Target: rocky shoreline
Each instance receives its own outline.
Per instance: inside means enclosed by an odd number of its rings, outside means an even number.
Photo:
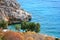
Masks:
[[[14,40],[60,40],[59,38],[55,38],[53,37],[40,34],[36,34],[38,33],[27,31],[29,32],[15,32],[11,31],[8,31],[4,32],[0,32],[0,35],[4,37],[2,38],[5,40],[11,40],[9,39]]]
[[[8,21],[11,25],[12,23],[19,23],[23,21],[30,21],[32,19],[31,14],[28,13],[29,13],[22,9],[18,3],[16,2],[16,0],[0,0],[0,22],[2,20]],[[2,30],[0,31],[0,35],[3,35],[5,39],[10,40],[12,39],[12,40],[57,40],[56,38],[53,37],[47,36],[46,35],[38,34],[38,33],[34,33],[34,32],[26,32],[26,33],[23,33],[23,32],[21,33],[21,32],[13,32],[8,30],[5,30],[6,32],[1,32]],[[60,40],[59,38],[58,40]],[[18,36],[16,37],[16,36]],[[16,38],[16,39],[15,39]]]
[[[31,14],[30,14],[21,8],[20,9],[20,5],[15,1],[17,0],[0,0],[0,20],[10,21],[8,22],[13,23],[15,23],[23,21],[30,21],[32,17],[31,18]]]

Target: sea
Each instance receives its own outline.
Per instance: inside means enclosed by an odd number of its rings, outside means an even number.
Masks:
[[[20,4],[21,8],[22,8],[26,11],[30,13],[32,15],[32,19],[31,22],[39,22],[41,26],[40,29],[40,33],[43,34],[50,36],[51,36],[55,37],[60,38],[60,0],[18,0],[16,1]],[[9,26],[13,26],[15,25],[11,25]],[[13,28],[12,27],[12,29],[13,29]]]

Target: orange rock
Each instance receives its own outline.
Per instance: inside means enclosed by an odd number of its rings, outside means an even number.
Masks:
[[[28,37],[26,40],[34,40],[32,37]]]
[[[13,32],[9,31],[10,32],[6,32],[4,35],[4,38],[2,39],[7,40],[24,40],[24,37],[20,34],[16,32]]]
[[[55,40],[55,38],[47,36],[45,39],[46,40]]]

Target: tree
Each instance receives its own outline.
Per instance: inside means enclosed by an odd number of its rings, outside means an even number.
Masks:
[[[6,29],[8,25],[8,22],[4,20],[1,20],[0,23],[0,28]]]
[[[28,29],[29,29],[29,31],[34,31],[38,33],[40,31],[40,24],[38,23],[30,22],[29,25]],[[28,31],[28,30],[27,31]]]
[[[24,21],[24,22],[21,23],[21,28],[23,31],[27,29],[28,25],[28,23]]]
[[[38,23],[36,23],[35,32],[39,32],[40,30],[40,24]]]
[[[21,29],[25,31],[25,32],[30,31],[34,31],[38,33],[40,30],[40,24],[39,23],[31,22],[22,22],[21,25]]]
[[[30,25],[27,27],[29,29],[26,31],[34,31],[35,29],[35,24],[36,23],[32,22],[27,23]]]

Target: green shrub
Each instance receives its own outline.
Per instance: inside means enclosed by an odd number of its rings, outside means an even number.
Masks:
[[[8,25],[8,22],[4,20],[1,20],[0,23],[0,28],[6,29]]]
[[[39,32],[40,30],[40,24],[39,23],[31,22],[22,22],[21,25],[21,29],[25,31],[32,31]]]
[[[21,28],[21,24],[16,24],[15,27],[16,30],[20,31]]]
[[[27,23],[26,22],[22,22],[21,24],[21,28],[23,31],[27,29]]]

